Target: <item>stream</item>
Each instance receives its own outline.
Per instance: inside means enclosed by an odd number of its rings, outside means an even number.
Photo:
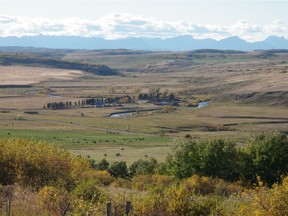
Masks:
[[[119,112],[110,114],[110,116],[108,117],[115,118],[124,118],[128,117],[134,113],[136,113],[136,111],[134,110],[130,110],[132,111]],[[209,105],[209,101],[205,101],[203,102],[199,102],[197,107],[194,108],[203,108],[208,106]],[[140,112],[148,112],[153,110],[143,110]]]

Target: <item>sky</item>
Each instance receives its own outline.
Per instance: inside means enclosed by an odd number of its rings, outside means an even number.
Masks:
[[[288,38],[288,0],[273,1],[247,0],[238,1],[234,0],[168,0],[80,0],[52,0],[48,1],[44,0],[0,0],[0,36],[4,37],[9,36],[55,35],[79,36],[88,37],[102,37],[108,39],[112,39],[130,37],[152,37],[167,38],[182,35],[190,35],[195,38],[212,38],[218,40],[232,36],[237,36],[248,41],[260,41],[272,35],[280,36]]]

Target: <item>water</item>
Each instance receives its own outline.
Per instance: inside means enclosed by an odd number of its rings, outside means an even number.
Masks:
[[[59,95],[49,94],[48,96],[52,98],[63,98],[63,97]]]
[[[123,112],[115,113],[111,114],[110,117],[115,118],[125,118],[130,116],[137,111],[125,111],[127,112]],[[199,102],[197,108],[203,108],[208,106],[209,105],[209,101],[205,101],[203,102]],[[147,110],[144,112],[150,111],[152,110]]]
[[[110,117],[115,118],[123,118],[128,117],[128,116],[133,114],[134,113],[136,112],[134,111],[126,111],[128,112],[117,113],[111,114]]]
[[[203,102],[199,102],[197,108],[201,108],[205,107],[209,105],[209,101],[205,101]]]

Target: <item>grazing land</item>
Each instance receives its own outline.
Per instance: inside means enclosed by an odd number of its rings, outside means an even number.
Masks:
[[[28,52],[2,52],[0,56],[0,122],[0,137],[12,137],[43,139],[50,143],[63,146],[73,153],[100,160],[105,157],[110,161],[124,160],[130,163],[144,157],[155,157],[160,160],[164,158],[170,150],[170,146],[176,139],[190,136],[198,139],[220,137],[237,141],[240,146],[251,132],[278,130],[288,134],[288,52],[284,50],[259,51],[249,52],[206,50],[187,52],[157,52],[122,50],[99,50],[95,51],[59,50],[35,50]],[[128,96],[132,101],[123,101],[98,107],[87,104],[79,105],[79,101],[89,98],[114,98]],[[60,109],[47,109],[47,103],[62,103],[72,104]],[[139,94],[154,94],[159,93],[159,98],[151,100],[139,100]],[[177,98],[177,107],[167,103],[165,97],[172,93]],[[138,111],[120,118],[111,118],[110,113]],[[202,108],[195,107],[202,101],[209,101],[209,105]],[[103,73],[98,65],[102,65]],[[95,68],[101,70],[94,73]],[[90,65],[93,69],[91,73]]]

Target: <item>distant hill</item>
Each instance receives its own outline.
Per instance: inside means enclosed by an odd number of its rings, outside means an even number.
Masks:
[[[14,37],[0,37],[0,47],[7,47],[11,46],[28,47],[63,49],[120,49],[141,50],[164,51],[187,51],[199,49],[209,49],[232,50],[250,51],[255,50],[282,49],[288,49],[288,40],[282,37],[275,36],[271,36],[262,41],[250,43],[237,37],[229,37],[219,41],[211,39],[195,39],[191,36],[185,35],[166,39],[154,38],[131,38],[108,40],[101,38],[97,38],[93,37],[89,38],[85,37],[61,36],[44,36],[40,35],[38,36]]]
[[[4,66],[14,65],[35,66],[64,69],[75,70],[81,70],[90,73],[103,76],[119,75],[117,71],[108,67],[104,65],[99,65],[83,63],[66,61],[38,56],[32,54],[22,53],[10,53],[4,52],[6,53],[0,53],[0,65],[6,65]]]

